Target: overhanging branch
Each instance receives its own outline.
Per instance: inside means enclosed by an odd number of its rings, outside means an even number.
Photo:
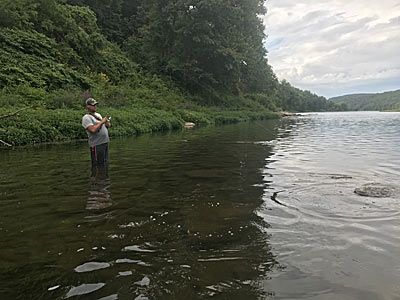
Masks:
[[[12,147],[12,145],[1,140],[0,139],[0,143],[5,145],[9,147]]]
[[[32,108],[32,106],[28,106],[30,107],[26,107],[16,111],[16,112],[5,115],[0,116],[0,119],[2,119],[10,117],[17,115],[22,111],[26,110],[30,108]]]
[[[12,113],[5,115],[0,116],[0,120],[3,119],[14,116],[19,115],[20,112],[26,110],[30,108],[32,108],[32,106],[28,106],[30,107],[26,107],[18,110]],[[12,147],[12,145],[2,140],[0,140],[0,144],[2,144],[9,147]]]

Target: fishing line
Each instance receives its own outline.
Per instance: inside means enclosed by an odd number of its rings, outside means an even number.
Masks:
[[[276,135],[276,132],[274,132],[264,126],[260,124],[259,125],[259,121],[256,121],[255,124],[259,126],[265,130],[270,133],[274,136]]]

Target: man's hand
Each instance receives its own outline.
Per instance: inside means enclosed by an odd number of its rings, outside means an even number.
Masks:
[[[92,133],[94,133],[98,132],[103,124],[107,124],[105,126],[108,128],[110,125],[110,123],[105,123],[107,122],[107,118],[105,117],[95,125],[91,125],[86,128]]]
[[[107,117],[109,118],[104,118],[106,119],[106,123],[105,124],[106,128],[109,128],[111,126],[110,119],[111,121],[111,117]]]

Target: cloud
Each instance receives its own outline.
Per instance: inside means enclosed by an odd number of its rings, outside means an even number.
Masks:
[[[291,0],[269,0],[266,4],[268,12],[264,19],[267,37],[265,45],[268,51],[268,59],[278,77],[287,80],[293,85],[300,88],[309,90],[323,96],[329,97],[347,93],[370,92],[381,92],[387,90],[400,89],[400,61],[398,53],[400,49],[400,3],[396,0],[365,1],[357,0],[353,1],[341,0],[334,1],[320,0],[299,0],[295,2]]]

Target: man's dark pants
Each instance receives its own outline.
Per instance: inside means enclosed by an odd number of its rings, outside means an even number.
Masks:
[[[95,166],[99,166],[108,164],[109,160],[108,147],[108,143],[104,143],[96,146],[90,147],[91,157],[92,165]]]

